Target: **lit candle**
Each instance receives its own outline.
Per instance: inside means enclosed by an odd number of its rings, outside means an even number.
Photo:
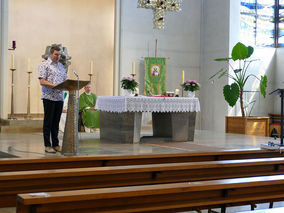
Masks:
[[[90,74],[93,74],[93,61],[91,61],[90,64]]]
[[[175,95],[179,95],[179,89],[175,89]]]
[[[28,58],[28,72],[30,72],[30,58]]]
[[[135,62],[133,60],[132,65],[132,74],[135,75]]]
[[[11,69],[15,69],[14,58],[14,54],[11,54]]]
[[[184,69],[182,72],[182,85],[184,82]]]

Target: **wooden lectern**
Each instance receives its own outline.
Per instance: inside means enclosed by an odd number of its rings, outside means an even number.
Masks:
[[[77,155],[78,151],[78,101],[76,98],[76,91],[77,91],[89,83],[90,83],[90,81],[68,80],[67,80],[52,89],[68,90],[69,92],[68,106],[66,119],[64,132],[62,150],[62,154],[65,155]]]

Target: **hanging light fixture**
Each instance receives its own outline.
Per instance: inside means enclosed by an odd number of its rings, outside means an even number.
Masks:
[[[154,24],[154,28],[161,29],[165,28],[164,27],[164,21],[165,11],[176,11],[176,12],[181,10],[181,1],[183,0],[138,0],[138,8],[140,8],[153,9],[154,15],[154,20],[153,18]]]

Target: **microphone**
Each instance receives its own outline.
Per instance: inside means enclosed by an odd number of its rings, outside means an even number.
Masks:
[[[73,70],[74,75],[78,78],[76,79],[79,79],[79,76],[75,70]]]

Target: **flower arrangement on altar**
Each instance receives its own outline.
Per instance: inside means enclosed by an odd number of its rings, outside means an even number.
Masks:
[[[193,80],[188,80],[186,81],[181,85],[185,91],[190,91],[192,92],[200,90],[200,85],[197,81]]]
[[[121,83],[121,88],[126,89],[124,90],[128,90],[135,91],[136,87],[140,84],[133,78],[129,77],[124,77],[121,81],[122,85]]]

